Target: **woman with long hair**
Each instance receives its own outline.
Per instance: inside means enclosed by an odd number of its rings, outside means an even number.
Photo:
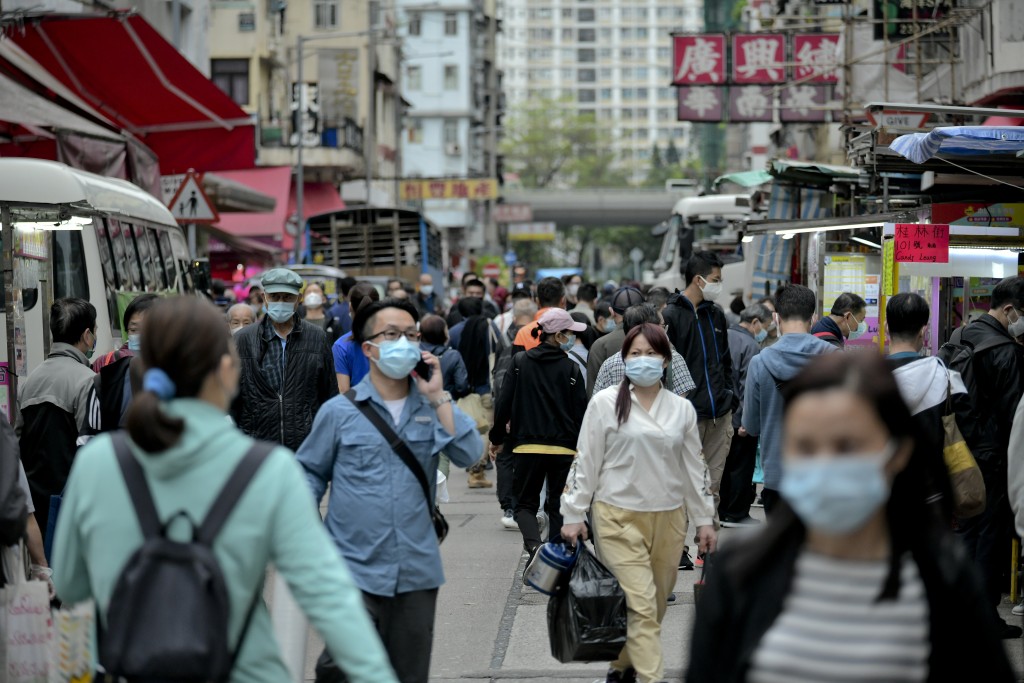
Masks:
[[[259,466],[211,546],[224,578],[230,605],[228,639],[238,656],[229,677],[230,683],[278,683],[290,678],[275,642],[269,612],[259,600],[267,567],[272,563],[287,582],[294,597],[351,681],[371,682],[396,680],[358,589],[325,530],[308,489],[304,473],[290,450],[275,446]],[[135,395],[127,416],[128,455],[140,466],[155,503],[155,512],[170,538],[183,542],[194,533],[183,517],[201,523],[228,480],[255,443],[231,424],[226,412],[238,389],[240,369],[235,345],[218,309],[198,298],[181,297],[154,304],[144,321],[141,347],[143,390]],[[102,433],[78,452],[65,490],[53,547],[54,582],[61,600],[70,604],[94,598],[101,624],[105,624],[120,575],[145,539],[115,451],[114,437]]]
[[[571,544],[587,537],[586,514],[592,511],[595,540],[599,558],[614,573],[627,597],[627,643],[617,660],[611,663],[606,679],[610,683],[623,681],[649,683],[663,680],[664,671],[660,626],[677,577],[677,565],[685,544],[689,516],[695,525],[701,552],[713,552],[716,540],[713,524],[714,504],[708,487],[707,470],[703,460],[695,410],[688,400],[663,387],[665,372],[672,358],[671,343],[660,325],[644,323],[633,328],[626,337],[621,351],[626,373],[621,383],[598,392],[592,399],[583,422],[575,458],[561,500],[562,538]]]
[[[974,571],[964,551],[930,501],[938,493],[928,470],[934,455],[916,433],[916,425],[884,360],[874,353],[827,354],[816,359],[783,388],[784,407],[781,500],[764,529],[748,541],[730,544],[713,559],[707,584],[697,608],[687,680],[699,682],[778,681],[1010,681],[1014,680]]]

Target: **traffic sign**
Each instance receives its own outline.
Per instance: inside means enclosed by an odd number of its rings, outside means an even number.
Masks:
[[[219,221],[219,215],[202,188],[199,175],[190,171],[185,177],[170,203],[169,208],[172,214],[179,223],[202,223],[211,224]]]
[[[924,128],[930,114],[927,112],[909,112],[894,110],[883,110],[879,112],[873,112],[868,109],[867,114],[868,118],[874,126],[888,128],[919,129]]]
[[[505,252],[504,259],[505,263],[509,266],[513,266],[518,260],[518,257],[515,251],[509,251]]]
[[[488,263],[483,266],[482,271],[484,276],[490,278],[496,278],[500,277],[501,273],[501,266],[496,263]]]

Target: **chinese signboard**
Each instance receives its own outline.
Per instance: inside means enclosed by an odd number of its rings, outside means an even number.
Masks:
[[[508,225],[508,239],[511,241],[551,241],[555,239],[556,225],[554,222],[535,222],[533,223],[513,223]]]
[[[786,48],[785,37],[781,34],[738,34],[733,36],[733,82],[740,84],[757,84],[780,83],[785,81],[786,70],[784,65]]]
[[[729,120],[733,122],[769,122],[773,121],[774,101],[774,96],[772,88],[758,85],[748,85],[746,86],[730,88],[729,97]]]
[[[678,101],[678,121],[718,122],[723,120],[725,87],[703,86],[687,87],[677,87]]]
[[[875,40],[883,40],[886,35],[891,39],[902,39],[929,28],[937,21],[948,17],[956,3],[952,0],[919,0],[915,2],[911,0],[874,0],[874,19],[880,22],[875,27]],[[950,27],[933,32],[933,36],[942,35],[947,41],[950,32],[954,28]]]
[[[493,209],[492,216],[495,222],[500,223],[508,223],[531,222],[533,218],[532,206],[528,204],[496,204]]]
[[[701,35],[673,36],[674,56],[673,85],[685,86],[690,85],[710,85],[723,84],[726,80],[726,38],[724,34],[705,34]]]
[[[805,85],[790,85],[782,91],[780,102],[780,121],[785,122],[824,122],[826,118],[826,107],[832,86]]]
[[[944,263],[949,263],[949,224],[895,224],[894,247],[895,262]]]
[[[797,80],[807,79],[811,82],[822,83],[834,83],[838,81],[838,56],[839,34],[798,34],[793,37],[793,55],[795,64],[794,75]]]
[[[448,199],[494,200],[498,195],[497,179],[441,179],[439,180],[409,180],[400,182],[399,195],[401,200],[406,201],[415,200]]]

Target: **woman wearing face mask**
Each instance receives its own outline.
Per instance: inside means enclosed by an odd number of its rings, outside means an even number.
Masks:
[[[322,283],[311,283],[306,285],[303,295],[302,306],[300,311],[302,318],[320,327],[327,333],[329,343],[333,344],[341,335],[341,321],[329,313],[326,307],[326,298]]]
[[[587,538],[586,513],[592,511],[598,556],[615,575],[626,594],[628,609],[627,644],[617,660],[612,662],[605,681],[655,682],[663,679],[664,669],[660,635],[667,599],[674,586],[688,526],[687,514],[696,526],[700,552],[713,552],[716,540],[713,526],[714,504],[707,483],[696,413],[689,401],[661,387],[665,371],[672,357],[671,344],[660,326],[646,322],[630,330],[622,349],[626,375],[621,384],[598,392],[591,401],[580,434],[577,454],[561,499],[562,537],[571,544]]]
[[[276,446],[259,466],[215,540],[212,550],[224,576],[230,605],[229,642],[241,646],[229,680],[233,683],[276,682],[289,679],[273,635],[269,612],[259,599],[267,567],[272,562],[291,587],[295,598],[351,680],[368,682],[396,680],[356,587],[307,496],[296,494],[308,486],[291,450]],[[127,419],[128,456],[138,463],[156,504],[157,517],[166,523],[180,510],[193,520],[203,520],[225,483],[255,442],[233,427],[225,414],[239,386],[239,360],[219,310],[196,298],[182,297],[159,302],[149,310],[144,324],[140,359],[144,370],[142,391],[135,397]],[[110,435],[100,435],[78,452],[67,484],[54,543],[54,582],[61,600],[71,603],[94,598],[103,621],[120,574],[144,539]],[[174,539],[188,538],[188,525],[180,520],[169,522],[168,535]],[[246,627],[250,606],[256,606]]]
[[[841,294],[833,304],[830,315],[819,320],[811,329],[811,334],[841,349],[845,347],[846,340],[855,340],[867,333],[866,314],[866,301],[857,294],[847,292]]]
[[[538,347],[514,355],[512,367],[505,377],[495,406],[494,425],[490,432],[491,451],[495,454],[506,440],[510,440],[515,464],[513,490],[517,499],[515,518],[522,534],[525,550],[532,556],[543,542],[537,517],[541,506],[540,493],[546,481],[548,492],[544,507],[550,521],[548,540],[556,539],[562,527],[559,499],[572,463],[587,403],[585,380],[577,364],[568,357],[565,350],[574,344],[574,335],[586,329],[585,325],[575,322],[565,309],[550,308],[539,320],[533,334],[541,340]]]
[[[697,611],[688,681],[989,681],[1014,680],[972,568],[959,542],[949,533],[946,516],[933,514],[928,468],[936,460],[915,434],[915,426],[891,373],[878,354],[825,354],[812,362],[784,388],[782,498],[763,532],[744,543],[731,544],[716,557]]]

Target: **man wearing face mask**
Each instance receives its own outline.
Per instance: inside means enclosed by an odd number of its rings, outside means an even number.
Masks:
[[[814,336],[840,349],[844,349],[846,340],[856,340],[867,332],[866,317],[866,301],[855,293],[844,292],[834,301],[830,315],[821,319],[812,327],[811,332]]]
[[[266,298],[266,314],[261,322],[245,328],[235,336],[241,363],[240,391],[231,410],[239,428],[253,438],[280,443],[293,450],[297,449],[311,429],[314,417],[322,404],[338,393],[333,357],[326,333],[320,326],[300,319],[297,312],[300,293],[304,283],[299,275],[288,269],[278,268],[267,271],[261,278]]]
[[[441,315],[440,297],[434,291],[433,279],[431,273],[423,273],[419,275],[418,286],[418,290],[413,300],[421,318],[427,315]]]
[[[247,304],[234,304],[228,311],[227,317],[228,325],[232,335],[235,335],[244,328],[256,322],[256,317],[252,307]]]
[[[439,546],[429,513],[435,501],[424,499],[424,492],[410,465],[421,467],[433,497],[439,455],[443,450],[455,466],[466,467],[478,461],[483,445],[474,420],[459,410],[443,387],[443,375],[438,358],[419,348],[418,314],[411,302],[388,299],[360,307],[353,322],[353,336],[370,362],[370,373],[350,391],[329,401],[317,416],[313,431],[296,454],[318,504],[331,483],[325,524],[361,591],[400,682],[415,683],[428,680],[436,601],[439,587],[444,581]],[[362,409],[373,410],[404,442],[416,462],[407,465]],[[317,682],[343,681],[326,652],[317,663]],[[429,379],[413,371],[420,361],[430,367]]]
[[[763,350],[775,344],[779,339],[779,332],[777,324],[774,321],[774,317],[772,314],[772,319],[766,329],[767,333],[765,337],[760,343],[760,348]],[[776,313],[775,300],[771,297],[766,297],[757,302],[767,308],[770,314]]]
[[[710,487],[717,507],[719,503],[719,488],[733,433],[732,412],[737,407],[733,383],[733,369],[724,311],[714,303],[722,294],[722,261],[716,253],[705,251],[694,253],[687,264],[685,272],[686,287],[683,292],[673,295],[663,312],[669,338],[678,352],[684,357],[697,385],[689,397],[697,412],[704,457],[710,473]]]

